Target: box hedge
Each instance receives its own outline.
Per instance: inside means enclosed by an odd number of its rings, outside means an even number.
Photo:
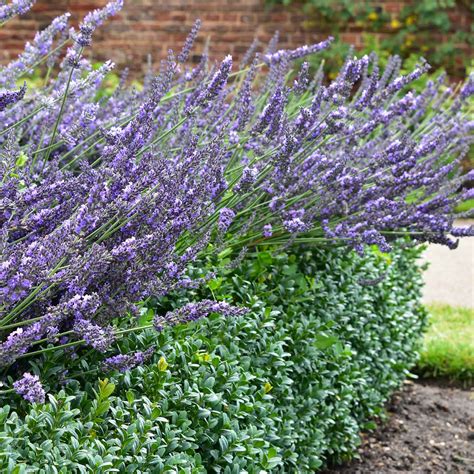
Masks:
[[[266,251],[248,257],[236,268],[211,281],[206,289],[176,296],[175,300],[159,301],[145,314],[145,318],[167,306],[181,304],[183,300],[212,295],[251,307],[251,313],[239,319],[225,319],[216,315],[197,323],[173,328],[158,334],[150,332],[130,337],[121,342],[124,351],[139,348],[153,339],[157,349],[153,360],[145,366],[98,381],[97,376],[84,361],[78,363],[83,375],[67,374],[73,380],[43,405],[28,406],[22,402],[0,408],[0,472],[20,473],[121,472],[127,473],[276,472],[313,472],[327,465],[345,461],[353,455],[358,444],[360,431],[373,427],[373,418],[382,414],[384,402],[406,377],[415,361],[419,338],[426,322],[425,313],[419,303],[421,280],[417,263],[419,250],[412,248],[396,249],[390,256],[371,249],[362,257],[345,249],[311,249],[297,248],[277,257]],[[59,355],[49,355],[42,362],[42,372],[49,367],[51,380],[58,377]]]

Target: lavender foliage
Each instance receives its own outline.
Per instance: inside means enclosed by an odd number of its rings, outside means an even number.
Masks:
[[[244,255],[248,247],[283,246],[298,242],[345,245],[362,253],[368,244],[389,252],[394,239],[407,235],[415,242],[435,242],[454,248],[458,238],[474,234],[472,228],[457,228],[454,223],[454,206],[473,195],[462,184],[473,176],[460,174],[458,165],[472,142],[473,123],[466,114],[474,89],[471,76],[457,94],[441,81],[431,82],[418,94],[409,85],[429,69],[423,59],[413,72],[401,77],[399,58],[392,58],[382,73],[375,55],[347,58],[338,76],[330,83],[323,78],[322,68],[311,81],[308,63],[294,71],[294,60],[329,47],[330,40],[289,51],[277,49],[277,34],[260,59],[256,42],[251,48],[252,64],[233,73],[230,55],[219,64],[211,64],[205,51],[200,64],[191,70],[184,65],[200,25],[197,21],[177,59],[172,51],[156,73],[150,70],[140,91],[122,81],[110,97],[97,98],[104,79],[114,66],[109,61],[96,70],[81,53],[90,45],[92,32],[123,5],[118,0],[88,15],[72,35],[63,61],[57,66],[47,60],[57,56],[55,39],[67,30],[68,15],[60,16],[30,44],[20,58],[0,70],[0,83],[9,87],[39,63],[48,65],[46,85],[30,91],[3,92],[0,96],[0,367],[7,370],[22,359],[41,352],[48,344],[59,348],[85,345],[102,352],[112,351],[115,341],[137,326],[137,315],[147,298],[165,296],[178,289],[199,285],[210,276],[189,277],[190,263],[218,248]],[[237,317],[245,311],[226,302],[202,301],[154,318],[154,329],[185,323],[215,313]],[[147,360],[144,354],[108,355],[103,368],[125,370]]]

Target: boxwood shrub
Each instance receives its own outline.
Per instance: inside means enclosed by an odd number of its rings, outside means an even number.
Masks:
[[[225,319],[216,315],[194,324],[172,328],[158,334],[150,332],[132,336],[122,341],[124,352],[155,342],[156,355],[148,364],[123,374],[99,375],[84,364],[81,368],[83,375],[66,374],[71,380],[45,404],[29,406],[18,400],[0,409],[0,471],[19,473],[122,472],[126,473],[277,472],[313,472],[329,464],[339,463],[351,458],[358,444],[360,431],[373,427],[373,418],[382,414],[384,402],[406,377],[415,361],[420,334],[425,326],[425,313],[419,302],[421,281],[417,262],[419,250],[412,248],[397,249],[389,256],[370,249],[363,257],[344,249],[312,249],[299,247],[276,257],[269,250],[246,258],[238,267],[211,281],[206,289],[179,295],[173,300],[156,302],[143,317],[148,318],[164,306],[211,294],[218,299],[228,299],[252,308],[251,313],[238,319]],[[58,377],[59,356],[51,355],[44,359],[42,370],[51,366],[51,379]]]

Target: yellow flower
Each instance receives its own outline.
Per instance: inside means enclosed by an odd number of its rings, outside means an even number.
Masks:
[[[168,367],[168,364],[166,360],[163,356],[161,356],[158,362],[158,367],[159,371],[165,372]]]
[[[209,362],[211,358],[210,354],[207,352],[200,352],[196,353],[199,362]]]
[[[390,25],[392,29],[398,29],[402,26],[399,20],[397,19],[392,19]]]
[[[265,394],[269,393],[273,388],[273,386],[268,382],[267,381],[264,385],[264,390]]]
[[[405,21],[406,25],[411,25],[415,23],[416,21],[416,17],[415,15],[411,15],[407,17]]]
[[[374,11],[370,13],[369,14],[367,18],[371,21],[375,21],[379,18],[377,13]]]
[[[411,34],[407,35],[404,42],[404,46],[407,48],[411,47],[414,43],[415,39],[415,36]]]

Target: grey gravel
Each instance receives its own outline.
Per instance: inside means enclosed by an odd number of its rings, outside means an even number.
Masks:
[[[443,246],[437,245],[429,245],[424,254],[424,260],[430,264],[428,270],[424,273],[425,285],[423,299],[425,303],[444,303],[456,306],[460,306],[474,308],[474,237],[460,239],[459,247],[453,251]],[[474,220],[457,221],[457,225],[467,225],[474,224]]]

